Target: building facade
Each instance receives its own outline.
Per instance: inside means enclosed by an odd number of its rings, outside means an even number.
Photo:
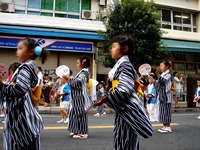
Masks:
[[[163,31],[163,35],[162,40],[165,44],[167,50],[171,51],[171,55],[170,59],[173,61],[172,71],[176,71],[183,74],[184,76],[183,88],[185,97],[182,101],[186,101],[187,93],[194,94],[192,89],[196,86],[196,80],[191,85],[188,81],[189,78],[199,78],[200,76],[200,19],[200,0],[155,0],[156,6],[161,12],[161,23]],[[187,89],[187,87],[191,87],[191,89]]]
[[[37,65],[42,67],[46,73],[53,74],[57,66],[66,64],[65,65],[69,66],[73,71],[75,75],[77,73],[76,64],[76,60],[82,55],[86,55],[90,57],[92,66],[91,64],[90,72],[92,77],[96,79],[96,70],[95,55],[96,45],[99,40],[102,40],[102,37],[98,35],[98,31],[105,32],[105,28],[103,22],[105,9],[107,4],[105,0],[0,0],[0,62],[9,65],[17,60],[15,58],[15,53],[17,45],[20,39],[27,37],[34,38],[42,47],[46,47],[50,52],[50,55],[46,64],[41,65],[37,59]]]
[[[99,40],[102,40],[102,37],[98,35],[98,31],[107,32],[102,21],[106,16],[106,9],[109,3],[113,4],[115,0],[0,0],[0,61],[8,65],[15,61],[15,54],[17,43],[22,37],[31,37],[36,39],[41,45],[46,47],[51,53],[47,63],[41,67],[52,74],[56,67],[64,64],[69,66],[73,70],[75,74],[77,73],[76,66],[76,59],[83,54],[88,55],[91,59],[91,66],[90,71],[93,78],[99,77],[99,79],[104,79],[110,69],[95,63],[95,56],[96,46]],[[177,71],[180,73],[184,74],[184,91],[187,92],[187,77],[200,77],[200,29],[200,0],[154,0],[156,7],[160,10],[161,16],[161,22],[163,33],[162,40],[165,45],[165,49],[171,52],[170,58],[173,63],[172,71]],[[160,63],[157,60],[155,67]],[[41,65],[38,60],[37,65]]]

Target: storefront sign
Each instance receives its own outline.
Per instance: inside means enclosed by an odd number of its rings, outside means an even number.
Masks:
[[[48,39],[34,38],[38,43],[41,47],[46,47],[47,50],[59,51],[63,51],[80,52],[85,52],[92,53],[93,51],[93,43],[91,42],[84,42],[74,41],[62,40]],[[4,37],[0,36],[0,47],[7,48],[17,48],[17,45],[21,38],[11,37]]]

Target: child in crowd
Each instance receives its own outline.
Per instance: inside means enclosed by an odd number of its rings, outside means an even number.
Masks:
[[[159,69],[162,73],[160,74],[157,70],[157,75],[159,79],[157,85],[157,91],[159,102],[159,121],[164,124],[162,128],[158,130],[158,132],[163,133],[171,133],[172,131],[170,126],[171,120],[171,116],[172,96],[171,86],[172,84],[172,76],[169,71],[170,68],[172,64],[171,65],[171,61],[168,61],[166,60],[162,62],[161,61]]]
[[[153,132],[151,124],[147,116],[142,103],[136,93],[134,89],[134,81],[137,77],[136,71],[132,65],[129,60],[129,56],[133,55],[134,48],[134,40],[130,36],[124,35],[120,35],[113,38],[112,42],[112,46],[111,53],[112,58],[116,60],[116,63],[109,73],[109,79],[113,85],[113,90],[106,95],[101,98],[96,105],[97,106],[101,105],[103,102],[107,102],[110,107],[114,109],[116,113],[115,116],[114,139],[114,144],[115,150],[139,150],[139,143],[140,137],[148,138]]]
[[[157,117],[156,112],[157,108],[156,101],[156,92],[155,85],[154,85],[156,77],[154,73],[150,73],[148,77],[149,85],[147,87],[147,91],[146,89],[145,94],[147,101],[147,109],[149,116],[151,122],[155,122],[158,121],[156,115]]]
[[[43,48],[40,47],[37,42],[33,39],[26,38],[19,41],[17,48],[16,57],[21,64],[18,68],[13,75],[10,84],[5,84],[0,81],[0,93],[6,97],[6,101],[7,107],[4,132],[3,136],[4,138],[4,150],[20,150],[24,149],[31,150],[40,150],[40,133],[43,128],[43,123],[42,118],[39,114],[36,109],[33,105],[32,100],[31,88],[33,88],[37,85],[38,79],[35,67],[35,60],[39,55],[43,64],[47,57],[48,52]]]
[[[43,86],[43,76],[42,69],[39,65],[36,69],[37,74],[38,78],[38,82],[36,86]]]
[[[197,87],[195,93],[193,102],[197,103],[196,104],[196,107],[199,107],[200,97],[200,80],[197,80]],[[198,116],[197,119],[200,119],[200,116]]]
[[[99,99],[104,96],[105,92],[105,82],[103,81],[101,81],[97,88],[97,95],[98,93],[97,99]],[[106,112],[104,110],[104,104],[103,104],[99,106],[98,105],[97,112],[97,113],[93,115],[97,117],[100,116],[106,116]]]
[[[68,75],[63,77],[67,80],[69,80],[69,84],[71,91],[71,99],[69,117],[69,122],[68,131],[72,132],[69,134],[75,139],[84,139],[88,138],[88,115],[86,111],[91,105],[92,104],[92,100],[89,97],[89,95],[87,91],[87,87],[86,85],[89,79],[89,74],[88,69],[90,66],[90,59],[86,56],[81,56],[77,61],[77,68],[80,72],[74,77],[70,78],[70,76]]]
[[[67,111],[69,110],[70,93],[70,88],[66,79],[64,78],[60,78],[61,84],[60,90],[58,94],[58,96],[60,99],[60,104],[61,120],[59,121],[56,122],[58,123],[67,123],[69,122],[68,113]],[[64,116],[67,119],[65,120],[64,121]]]
[[[44,83],[43,86],[42,93],[43,91],[44,99],[44,103],[43,103],[45,107],[47,107],[51,105],[50,102],[51,104],[49,93],[50,95],[50,91],[51,91],[54,84],[54,83],[51,76],[45,75],[43,83]]]
[[[5,84],[9,84],[11,80],[13,75],[16,70],[16,69],[21,65],[17,62],[14,63],[9,66],[9,75],[5,83]],[[1,101],[0,99],[1,103],[1,107],[0,105],[1,109],[0,108],[1,111],[0,117],[5,117],[6,111],[6,102],[3,96]],[[5,121],[2,121],[2,123],[5,123]]]

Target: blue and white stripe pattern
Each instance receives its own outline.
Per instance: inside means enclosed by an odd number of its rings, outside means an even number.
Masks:
[[[43,128],[43,122],[41,117],[34,106],[33,107],[32,101],[31,88],[35,87],[37,83],[38,80],[37,75],[35,69],[35,65],[34,61],[28,61],[21,65],[16,71],[11,81],[8,85],[4,84],[0,85],[0,90],[2,94],[3,97],[5,97],[7,106],[7,111],[5,120],[4,135],[4,149],[7,150],[39,150],[40,146],[40,132]],[[14,86],[12,82],[16,83]]]
[[[89,97],[89,93],[88,95],[86,84],[89,79],[89,73],[85,68],[78,73],[75,78],[70,78],[69,83],[69,84],[71,91],[71,108],[69,114],[69,125],[68,130],[76,134],[88,134],[88,115],[86,112],[87,108],[92,104],[92,100]]]
[[[161,74],[161,76],[158,81],[157,87],[158,97],[157,97],[159,101],[159,121],[164,124],[168,124],[171,123],[171,113],[172,97],[171,85],[172,83],[172,76],[169,71],[168,69],[167,71]]]
[[[115,119],[114,138],[114,144],[115,150],[134,150],[138,149],[139,145],[139,138],[142,137],[147,138],[151,136],[153,132],[151,124],[146,114],[141,101],[134,90],[134,81],[137,76],[135,71],[132,65],[129,61],[125,61],[119,65],[115,72],[114,77],[113,75],[113,80],[119,80],[119,84],[115,87],[114,92],[111,92],[108,96],[108,105],[116,111]]]

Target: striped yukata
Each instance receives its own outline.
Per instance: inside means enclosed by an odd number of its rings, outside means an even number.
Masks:
[[[35,87],[38,81],[37,74],[35,70],[35,61],[27,61],[20,66],[15,72],[11,81],[8,85],[4,84],[0,85],[0,91],[2,92],[2,96],[6,97],[7,111],[5,121],[4,131],[3,135],[4,139],[4,150],[40,150],[40,132],[43,128],[43,123],[41,117],[32,103],[32,97],[31,88]],[[14,86],[13,83],[17,83]]]
[[[86,84],[89,79],[89,74],[88,69],[82,69],[76,76],[75,78],[70,78],[69,80],[69,84],[71,91],[71,105],[69,115],[69,122],[68,131],[69,131],[76,134],[88,134],[88,115],[86,112],[86,111],[90,106],[92,104],[92,100],[89,97],[89,93],[88,95]]]
[[[146,114],[141,101],[134,90],[134,81],[137,76],[134,69],[127,56],[123,56],[126,58],[120,58],[123,59],[122,62],[118,61],[115,66],[114,65],[115,70],[113,73],[109,72],[114,76],[110,77],[109,77],[111,81],[114,80],[119,80],[119,82],[115,88],[114,87],[114,92],[109,93],[108,96],[108,105],[116,111],[115,118],[114,139],[114,144],[115,150],[135,150],[139,149],[139,140],[141,136],[145,138],[147,138],[152,135],[153,132],[151,124]]]
[[[164,124],[170,124],[171,122],[171,113],[172,97],[171,85],[172,81],[172,76],[169,71],[169,70],[166,71],[161,74],[160,80],[159,78],[157,86],[158,97],[157,97],[159,101],[159,121]]]

